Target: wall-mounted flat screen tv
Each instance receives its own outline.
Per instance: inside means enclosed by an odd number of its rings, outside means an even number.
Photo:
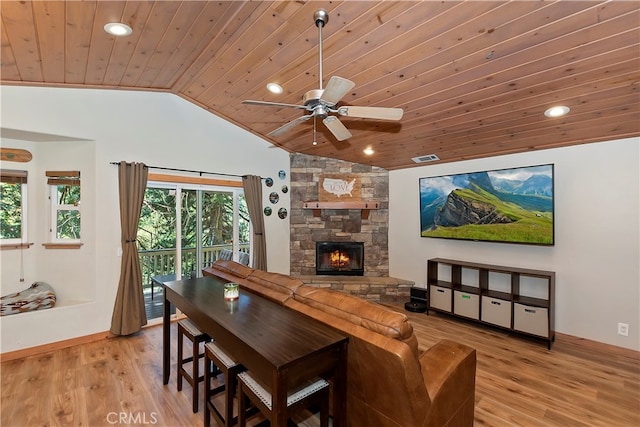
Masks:
[[[421,236],[426,237],[539,245],[554,245],[554,168],[552,164],[420,178],[420,216]]]

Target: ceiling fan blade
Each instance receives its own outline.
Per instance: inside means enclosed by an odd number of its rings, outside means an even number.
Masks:
[[[322,94],[321,99],[322,102],[332,106],[337,104],[342,98],[348,92],[355,86],[355,83],[347,79],[340,77],[336,76],[332,76],[329,81]]]
[[[291,121],[269,133],[268,135],[274,137],[278,136],[288,131],[288,130],[309,119],[314,116],[311,114],[303,116],[297,118],[292,121]]]
[[[307,109],[305,105],[301,105],[282,103],[270,102],[254,100],[243,100],[242,103],[245,104],[264,106],[281,107],[288,107],[302,109]]]
[[[344,125],[337,117],[333,116],[328,116],[322,121],[325,125],[331,132],[335,136],[338,141],[342,141],[348,139],[353,135],[349,131]]]
[[[349,117],[364,118],[387,120],[400,120],[403,116],[403,109],[399,108],[371,107],[349,106],[343,106],[338,109],[338,114]]]

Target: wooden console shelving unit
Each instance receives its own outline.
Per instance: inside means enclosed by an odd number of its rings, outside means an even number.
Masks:
[[[427,292],[428,296],[427,313],[431,310],[456,316],[546,340],[550,350],[551,344],[555,339],[554,317],[555,272],[476,263],[438,258],[428,260],[427,271]]]

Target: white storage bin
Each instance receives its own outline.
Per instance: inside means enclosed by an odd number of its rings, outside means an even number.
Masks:
[[[482,321],[507,328],[511,328],[511,302],[505,300],[484,296],[482,298]]]
[[[429,296],[429,307],[439,309],[444,311],[451,312],[451,289],[441,287],[437,286],[431,286]]]
[[[466,317],[477,320],[479,319],[479,297],[478,295],[460,291],[454,291],[454,313],[458,315]]]
[[[545,308],[525,305],[518,303],[514,303],[514,330],[525,332],[542,337],[548,338],[549,333],[548,316],[548,310]]]

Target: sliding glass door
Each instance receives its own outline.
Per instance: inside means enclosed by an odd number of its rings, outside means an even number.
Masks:
[[[162,305],[161,289],[157,287],[160,276],[175,277],[200,277],[202,270],[224,254],[237,261],[246,261],[250,260],[251,244],[250,221],[242,189],[236,188],[159,183],[150,182],[146,191],[138,231],[138,246],[143,277],[143,287],[145,291],[145,299],[149,304],[147,308],[147,318],[154,318],[161,315],[161,310],[155,310],[150,306]],[[157,280],[154,287],[154,276]]]

